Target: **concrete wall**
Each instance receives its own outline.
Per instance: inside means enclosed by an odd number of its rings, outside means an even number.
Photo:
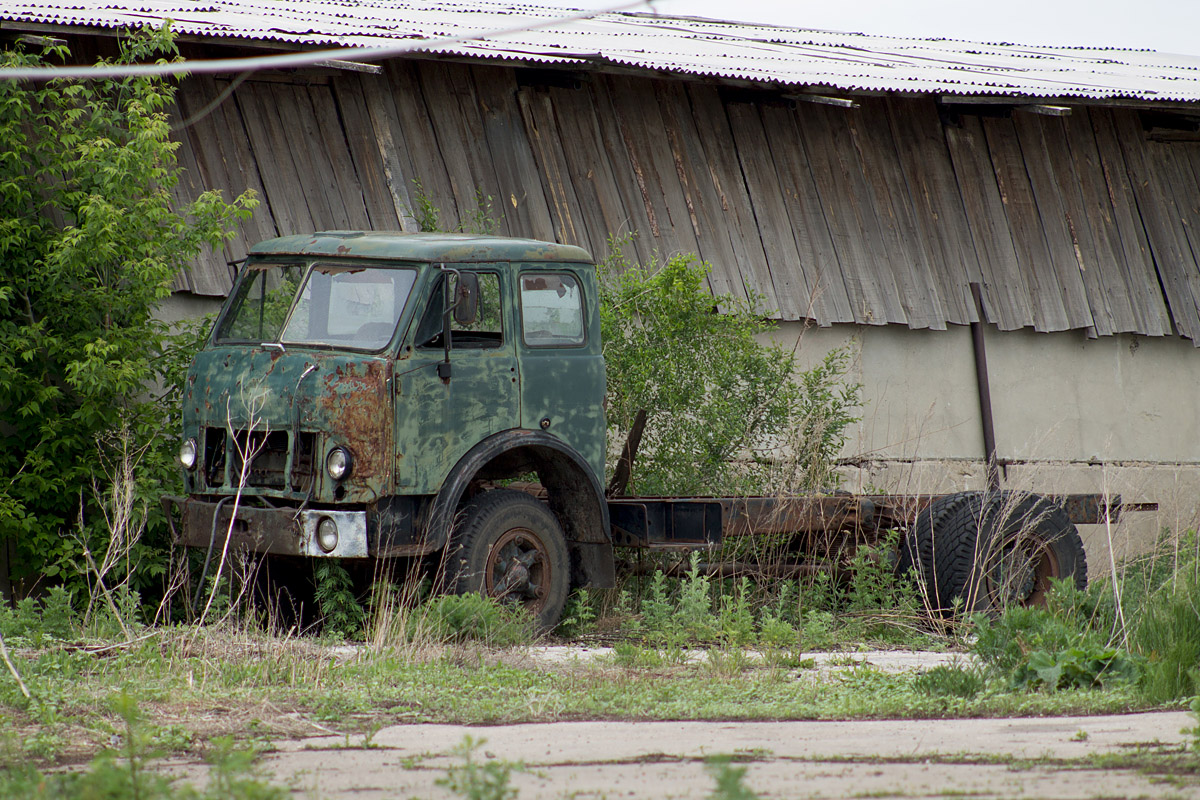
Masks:
[[[154,313],[157,318],[173,326],[180,322],[192,320],[207,314],[214,314],[219,311],[224,301],[224,297],[211,297],[199,295],[188,292],[175,292],[163,300]]]
[[[1131,513],[1113,532],[1094,525],[1082,528],[1092,573],[1108,567],[1111,546],[1117,559],[1146,550],[1164,528],[1176,534],[1196,526],[1200,513],[1200,391],[1200,351],[1185,339],[1121,335],[1088,340],[1081,331],[1050,334],[1022,331],[1002,333],[990,328],[985,335],[998,457],[1012,462],[1003,472],[1003,486],[1051,493],[1111,491],[1132,502],[1159,502],[1160,511]],[[970,329],[961,325],[945,331],[913,331],[898,326],[809,328],[786,323],[773,338],[790,348],[799,336],[798,361],[801,367],[814,364],[834,347],[849,347],[854,354],[851,378],[863,384],[863,420],[853,431],[844,456],[862,460],[844,470],[844,488],[851,491],[950,492],[984,487],[984,451]]]

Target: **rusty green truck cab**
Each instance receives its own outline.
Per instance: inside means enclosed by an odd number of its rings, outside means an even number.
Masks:
[[[580,248],[533,241],[468,235],[329,232],[266,241],[253,247],[206,345],[187,375],[181,455],[187,497],[173,499],[178,539],[194,547],[230,544],[257,552],[296,556],[370,558],[426,555],[445,550],[465,512],[498,515],[479,506],[525,506],[528,502],[496,484],[535,475],[543,491],[549,534],[531,522],[501,541],[509,566],[490,555],[462,569],[491,570],[480,579],[496,594],[518,586],[536,607],[551,575],[565,598],[565,585],[612,585],[614,561],[602,488],[604,363],[600,347],[596,272],[590,256]],[[562,553],[548,551],[538,537],[561,538]]]

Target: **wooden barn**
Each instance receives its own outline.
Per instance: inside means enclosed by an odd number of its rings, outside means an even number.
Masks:
[[[811,362],[833,347],[851,346],[867,402],[846,469],[846,488],[946,491],[983,482],[984,436],[970,323],[982,323],[997,452],[1006,484],[1050,491],[1122,491],[1129,500],[1161,502],[1160,517],[1140,521],[1144,530],[1195,525],[1200,462],[1200,234],[1200,59],[1147,52],[900,39],[623,13],[567,20],[562,10],[490,3],[235,2],[138,4],[116,0],[90,8],[48,0],[0,11],[0,33],[63,37],[82,61],[108,51],[126,27],[172,19],[186,57],[205,61],[313,52],[313,65],[261,69],[218,62],[183,80],[177,101],[183,195],[254,188],[263,203],[227,248],[181,276],[170,313],[210,309],[229,289],[235,263],[254,240],[317,229],[415,229],[422,207],[438,207],[445,225],[469,224],[488,203],[501,233],[581,245],[602,259],[610,236],[630,235],[639,258],[694,252],[710,263],[713,292],[756,296],[781,325],[778,336]],[[360,62],[329,47],[391,47]]]

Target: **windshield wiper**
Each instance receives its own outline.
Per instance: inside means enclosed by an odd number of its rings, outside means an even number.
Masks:
[[[287,352],[282,342],[263,342],[260,346],[264,348],[268,348],[277,349],[282,353]]]

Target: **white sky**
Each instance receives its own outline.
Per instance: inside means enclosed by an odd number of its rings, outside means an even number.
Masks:
[[[1162,52],[1200,55],[1200,0],[655,0],[653,7],[661,13],[771,23],[789,26],[910,37],[939,37],[1035,45],[1090,46],[1155,49]],[[534,4],[590,8],[612,7],[617,0],[540,0]]]

